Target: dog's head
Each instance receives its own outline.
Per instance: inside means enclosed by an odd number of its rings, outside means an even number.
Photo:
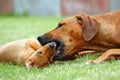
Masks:
[[[42,67],[46,67],[48,65],[53,63],[53,57],[55,53],[56,43],[52,42],[50,43],[49,43],[39,49],[33,53],[34,54],[30,56],[26,61],[26,65],[29,69],[30,68],[34,66],[42,68]]]
[[[38,37],[38,41],[43,45],[47,44],[49,42],[56,42],[57,46],[57,51],[54,57],[55,60],[62,60],[63,58],[73,56],[76,52],[81,51],[82,47],[86,41],[90,41],[96,34],[98,32],[99,22],[94,18],[90,16],[83,14],[79,14],[81,15],[72,16],[74,17],[67,18],[61,21],[56,28],[49,32],[44,34],[44,35]]]

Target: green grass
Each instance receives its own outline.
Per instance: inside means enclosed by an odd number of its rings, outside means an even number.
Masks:
[[[85,62],[86,61],[90,59],[94,59],[98,57],[95,55],[86,55],[88,56],[80,57],[77,59],[72,61],[60,62],[55,62],[55,64],[53,65],[51,65],[46,68],[42,69],[34,68],[30,70],[26,69],[25,66],[20,65],[16,64],[10,64],[0,63],[0,80],[120,80],[120,61],[118,60],[111,61],[100,64],[98,64],[86,65]],[[3,44],[7,42],[19,39],[34,37],[36,37],[56,27],[57,23],[63,18],[57,17],[0,17],[0,44]]]

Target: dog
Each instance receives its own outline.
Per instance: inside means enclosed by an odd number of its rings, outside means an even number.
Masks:
[[[60,22],[59,22],[58,26],[54,29],[42,35],[37,38],[39,42],[43,45],[47,44],[49,42],[55,42],[57,45],[57,50],[54,56],[54,60],[57,60],[68,59],[72,57],[77,53],[86,50],[84,51],[91,50],[101,52],[105,52],[97,59],[88,61],[87,63],[98,63],[106,61],[107,59],[116,58],[119,54],[120,56],[120,36],[119,38],[120,32],[120,11],[114,11],[116,12],[111,12],[99,15],[99,16],[92,17],[92,16],[85,14],[81,14],[70,17],[65,19]]]
[[[10,42],[4,45],[0,48],[0,62],[3,63],[17,63],[21,64],[26,65],[27,68],[32,68],[34,66],[41,68],[53,63],[53,58],[52,58],[55,52],[55,45],[57,45],[53,42],[54,43],[49,43],[44,46],[40,46],[42,45],[34,38],[29,38],[31,39],[24,39]]]

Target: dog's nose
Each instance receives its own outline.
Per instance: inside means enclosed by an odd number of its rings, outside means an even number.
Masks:
[[[37,40],[41,43],[42,47],[43,46],[48,43],[51,42],[52,42],[51,35],[43,34],[45,35],[38,36]]]
[[[47,39],[44,35],[40,35],[42,36],[38,36],[37,39],[42,45],[45,45],[45,43]]]
[[[37,39],[41,44],[43,40],[43,38],[42,37],[44,36],[39,36],[38,35]]]

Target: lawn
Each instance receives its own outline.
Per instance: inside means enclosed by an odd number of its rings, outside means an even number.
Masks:
[[[55,62],[55,64],[53,65],[51,65],[43,69],[34,68],[30,70],[26,69],[26,67],[18,64],[10,64],[0,63],[0,80],[120,80],[120,61],[118,60],[111,61],[100,64],[98,64],[86,65],[85,62],[86,61],[90,59],[94,59],[98,57],[95,55],[88,55],[86,56],[77,58],[76,60],[63,62]],[[0,17],[0,44],[3,44],[10,41],[27,38],[34,37],[36,37],[56,27],[57,23],[64,18],[58,17]]]

